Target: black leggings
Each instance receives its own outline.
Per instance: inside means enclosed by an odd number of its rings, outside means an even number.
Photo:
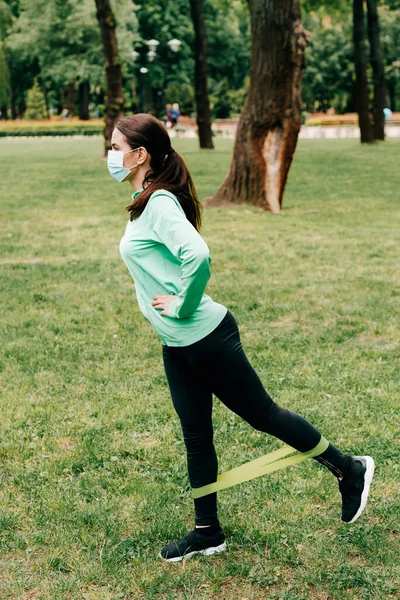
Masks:
[[[256,429],[273,435],[302,452],[309,451],[319,443],[321,434],[311,423],[292,411],[279,407],[269,396],[257,374],[245,355],[241,343],[238,327],[233,314],[229,311],[215,330],[199,341],[189,345],[180,347],[162,346],[163,361],[174,407],[180,419],[187,455],[187,462],[190,484],[193,489],[217,481],[218,463],[213,441],[212,410],[212,393],[216,396],[230,409]],[[217,525],[217,495],[215,492],[194,500],[196,525]],[[329,448],[315,459],[326,466],[338,477],[346,476],[351,459],[329,443]]]

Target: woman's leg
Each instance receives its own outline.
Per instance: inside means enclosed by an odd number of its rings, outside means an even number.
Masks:
[[[187,464],[191,487],[199,487],[216,481],[218,470],[217,458],[213,442],[212,411],[212,392],[205,384],[203,379],[199,378],[185,358],[179,354],[179,348],[164,346],[162,348],[164,366],[174,407],[180,419],[185,444],[187,451]],[[217,515],[217,494],[213,493],[194,500],[195,508],[195,526],[219,526]]]
[[[248,360],[242,348],[238,327],[232,314],[228,311],[227,315],[216,329],[203,339],[191,345],[184,347],[185,355],[193,369],[224,404],[258,430],[271,434],[300,451],[305,452],[315,447],[320,440],[321,434],[312,424],[298,414],[280,407],[271,399],[254,369]],[[351,457],[341,452],[330,443],[328,449],[315,459],[326,466],[339,478],[345,477],[351,467],[352,461]]]

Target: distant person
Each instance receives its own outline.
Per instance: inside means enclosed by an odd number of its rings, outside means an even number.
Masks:
[[[167,128],[169,128],[173,127],[172,118],[172,104],[168,103],[167,103],[165,107],[165,113],[163,119],[164,123]]]
[[[178,123],[179,118],[181,114],[179,108],[179,104],[177,103],[173,103],[172,106],[172,111],[171,118],[173,126],[173,127],[177,125]]]
[[[384,115],[386,121],[391,121],[392,117],[392,113],[391,109],[390,109],[386,107],[386,108],[383,109]]]
[[[204,293],[211,274],[209,248],[200,234],[202,209],[191,176],[182,156],[172,148],[169,134],[159,119],[147,114],[139,113],[117,119],[111,138],[112,151],[108,152],[108,171],[117,182],[128,181],[134,190],[126,209],[130,214],[118,249],[134,281],[139,308],[160,338],[163,362],[173,404],[180,421],[187,454],[187,464],[191,488],[198,488],[217,481],[218,465],[213,439],[212,407],[214,394],[228,408],[256,429],[276,437],[300,452],[315,450],[321,445],[327,449],[317,453],[314,458],[337,478],[342,500],[342,522],[353,523],[359,518],[365,507],[374,470],[372,457],[347,455],[323,438],[317,428],[303,417],[278,405],[269,395],[243,350],[237,322],[228,308]],[[225,536],[217,516],[217,496],[216,492],[194,499],[195,528],[178,541],[174,541],[163,548],[159,555],[163,560],[175,562],[196,554],[210,555],[226,550]],[[332,418],[339,422],[342,416],[331,403]],[[363,435],[358,431],[357,445],[364,446]],[[165,458],[172,449],[166,443],[162,451]],[[356,415],[357,406],[355,398],[349,409]],[[173,445],[171,455],[179,449]],[[327,540],[324,548],[330,553]]]

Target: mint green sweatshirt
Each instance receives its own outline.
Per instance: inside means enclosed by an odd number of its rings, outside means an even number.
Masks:
[[[120,253],[135,283],[136,296],[140,310],[156,331],[165,346],[185,346],[200,340],[216,328],[227,313],[227,309],[224,305],[214,302],[211,297],[204,293],[208,281],[211,275],[210,269],[211,259],[208,246],[201,236],[187,218],[176,196],[167,190],[156,190],[150,197],[140,217],[127,223],[125,233],[120,242]],[[152,304],[154,295],[172,294],[177,296],[168,308],[168,315],[161,315],[162,308],[155,308]],[[132,193],[132,199],[136,198],[144,188]]]

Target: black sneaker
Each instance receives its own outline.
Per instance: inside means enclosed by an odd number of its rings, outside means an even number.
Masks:
[[[184,558],[188,558],[196,554],[210,555],[222,552],[226,550],[225,536],[221,528],[215,535],[209,536],[201,535],[196,529],[186,534],[182,540],[169,544],[160,551],[159,555],[164,561],[175,562],[182,560]]]
[[[342,495],[342,521],[349,524],[355,522],[360,516],[366,505],[370,486],[374,472],[374,461],[372,457],[368,456],[353,456],[353,460],[352,470],[347,477],[339,481],[339,488]]]

